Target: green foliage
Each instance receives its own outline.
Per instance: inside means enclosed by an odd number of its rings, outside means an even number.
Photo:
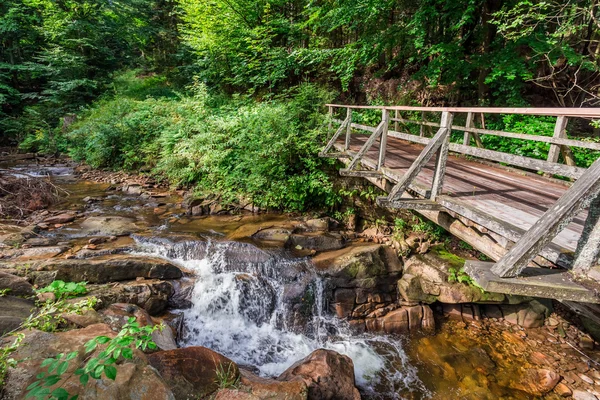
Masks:
[[[472,279],[464,270],[464,268],[457,269],[453,268],[449,268],[448,273],[449,274],[448,278],[448,282],[452,283],[455,282],[467,284],[467,285],[478,288],[483,294],[486,291]]]
[[[190,94],[140,100],[121,94],[113,99],[104,100],[89,110],[81,120],[73,124],[67,136],[73,157],[85,161],[95,167],[108,167],[134,170],[144,165],[152,166],[154,173],[167,178],[174,184],[196,186],[198,194],[218,194],[224,203],[235,202],[243,196],[258,207],[291,210],[305,210],[311,207],[333,206],[338,200],[326,170],[334,163],[316,156],[327,136],[322,123],[321,105],[332,98],[330,93],[310,84],[304,84],[290,90],[276,99],[259,103],[243,98],[235,98],[224,101],[218,96],[209,94],[205,85],[199,83],[190,88]]]
[[[115,337],[97,336],[86,343],[82,356],[77,350],[66,355],[62,353],[54,357],[45,359],[40,366],[47,370],[37,375],[36,380],[26,388],[28,392],[26,398],[45,399],[76,399],[77,395],[72,396],[62,387],[50,389],[62,380],[67,379],[73,375],[79,376],[79,381],[82,386],[86,385],[90,378],[101,379],[102,375],[111,380],[115,380],[117,375],[117,363],[122,360],[133,360],[133,348],[145,350],[158,348],[152,340],[152,333],[157,330],[162,330],[164,325],[146,326],[141,327],[132,316]]]
[[[62,315],[71,313],[74,314],[82,314],[94,308],[98,300],[94,297],[89,297],[83,300],[76,302],[70,302],[66,300],[66,296],[64,295],[54,301],[49,300],[43,303],[40,308],[36,313],[32,314],[25,320],[21,326],[24,329],[38,329],[47,332],[53,332],[58,330],[66,325],[67,321]]]
[[[436,224],[417,215],[413,215],[413,224],[411,228],[413,232],[421,233],[425,233],[429,235],[429,239],[433,242],[434,241],[440,241],[447,233],[443,228]]]
[[[65,299],[69,298],[76,297],[83,295],[87,293],[87,287],[86,289],[87,282],[69,282],[67,283],[61,280],[55,280],[49,285],[43,288],[37,290],[38,293],[54,293],[57,300]]]
[[[17,361],[11,357],[11,354],[18,349],[24,337],[24,334],[18,334],[12,343],[0,348],[0,393],[5,385],[6,374],[7,375],[9,368],[13,368],[17,366]]]
[[[237,388],[239,385],[240,379],[235,366],[233,363],[227,363],[227,367],[225,368],[223,363],[219,363],[215,371],[216,373],[215,383],[218,385],[219,389]]]

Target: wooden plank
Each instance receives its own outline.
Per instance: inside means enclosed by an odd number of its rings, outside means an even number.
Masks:
[[[598,264],[598,259],[600,255],[600,195],[591,202],[588,216],[584,225],[583,232],[579,240],[577,249],[575,255],[575,260],[573,264],[573,272],[580,275],[586,275],[591,268]]]
[[[594,108],[521,108],[499,107],[421,107],[399,106],[359,106],[355,105],[325,104],[328,106],[339,108],[366,109],[380,109],[385,108],[389,110],[408,111],[439,112],[468,113],[468,112],[492,114],[515,114],[528,115],[551,116],[562,116],[588,118],[600,118],[600,108]]]
[[[453,118],[453,113],[442,113],[442,116],[440,125],[446,129],[446,134],[438,151],[436,161],[432,183],[431,195],[428,197],[435,202],[436,197],[441,194],[443,183],[446,171],[446,163],[448,158],[448,154],[450,141],[450,136]]]
[[[569,272],[565,270],[553,270],[542,268],[533,268],[529,267],[524,270],[522,276],[515,278],[500,278],[492,272],[492,267],[495,263],[467,260],[464,269],[467,274],[485,290],[491,292],[573,301],[591,303],[600,303],[600,299],[594,291],[590,290],[575,282]]]
[[[370,177],[380,178],[384,177],[384,173],[374,170],[356,170],[344,169],[340,169],[338,173],[342,176],[349,177],[361,177],[365,178]]]
[[[377,204],[382,207],[387,208],[403,209],[420,210],[428,210],[439,211],[443,209],[441,205],[435,202],[428,199],[406,199],[402,198],[394,200],[389,200],[388,197],[377,197]]]
[[[484,227],[513,242],[517,242],[527,231],[508,222],[501,220],[493,215],[472,207],[459,199],[444,195],[437,198],[436,201],[446,209],[456,213]],[[548,246],[542,249],[539,254],[551,262],[564,268],[570,268],[573,261],[569,251],[553,243],[549,243]]]
[[[600,159],[593,163],[587,171],[561,197],[527,232],[516,244],[491,270],[501,277],[516,277],[539,252],[544,247],[551,242],[558,232],[568,225],[579,212],[590,204],[592,200],[600,194]]]

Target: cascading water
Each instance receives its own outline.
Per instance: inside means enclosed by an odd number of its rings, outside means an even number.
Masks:
[[[242,365],[254,366],[264,376],[275,377],[294,363],[319,348],[330,349],[349,356],[354,362],[357,384],[367,399],[402,399],[401,393],[417,392],[419,397],[426,397],[426,391],[417,376],[415,367],[410,366],[399,340],[367,334],[353,335],[347,323],[325,313],[323,282],[315,272],[309,260],[288,258],[282,253],[267,252],[250,244],[234,242],[196,241],[173,242],[162,239],[137,238],[143,252],[164,257],[197,274],[191,298],[192,308],[184,310],[186,331],[180,345],[202,345],[225,355]]]

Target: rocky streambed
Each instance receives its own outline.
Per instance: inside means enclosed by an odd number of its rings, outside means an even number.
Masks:
[[[62,332],[25,331],[22,344],[12,357],[25,360],[9,371],[3,397],[20,399],[41,368],[42,359],[82,349],[84,343],[98,335],[115,336],[132,315],[143,325],[167,324],[168,328],[153,334],[159,350],[145,353],[136,350],[132,361],[119,361],[116,380],[92,380],[83,388],[74,374],[62,385],[81,398],[112,398],[323,399],[435,399],[464,398],[469,399],[600,398],[597,342],[578,327],[581,321],[564,312],[560,306],[547,301],[484,292],[460,276],[461,259],[440,246],[425,246],[422,235],[409,235],[400,242],[375,229],[353,232],[327,217],[312,218],[238,210],[239,215],[230,215],[213,201],[191,201],[146,178],[93,172],[77,176],[67,164],[32,166],[28,161],[15,167],[29,176],[56,173],[52,181],[70,195],[48,210],[39,210],[20,224],[8,221],[1,226],[0,289],[9,289],[0,300],[0,331],[13,332],[35,307],[34,289],[55,281],[88,282],[86,295],[99,299],[94,311],[65,315]],[[13,336],[4,336],[4,343],[11,342]]]

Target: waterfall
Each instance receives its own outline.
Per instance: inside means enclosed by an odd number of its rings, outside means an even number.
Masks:
[[[417,376],[416,369],[410,365],[399,338],[392,338],[381,335],[353,334],[347,323],[326,312],[324,282],[316,273],[309,259],[292,258],[281,252],[267,252],[247,243],[210,241],[190,241],[172,242],[166,239],[148,238],[136,238],[142,252],[165,258],[196,274],[196,282],[191,297],[192,308],[184,310],[185,334],[179,341],[182,346],[201,345],[222,353],[239,364],[256,367],[262,376],[276,377],[295,362],[319,348],[332,349],[353,359],[357,384],[366,398],[379,399],[402,399],[399,393],[417,392],[419,397],[427,397],[426,391]]]

